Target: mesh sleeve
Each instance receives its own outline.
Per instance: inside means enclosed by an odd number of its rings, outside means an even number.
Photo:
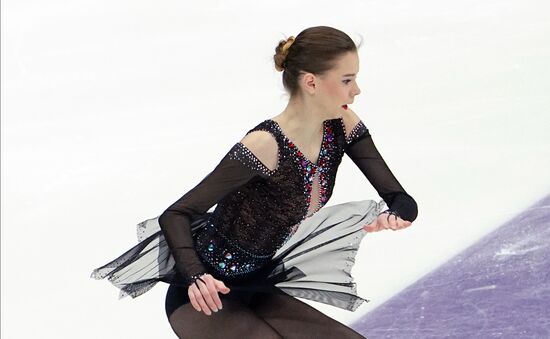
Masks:
[[[381,197],[386,203],[391,211],[395,211],[401,218],[412,222],[416,219],[418,212],[417,203],[404,189],[389,168],[377,149],[367,128],[360,120],[346,137],[345,153],[349,156],[373,186]]]
[[[159,224],[175,261],[176,268],[188,283],[192,283],[192,276],[207,272],[194,247],[191,230],[191,224],[194,218],[206,212],[226,195],[231,193],[252,180],[266,178],[271,174],[271,170],[264,165],[246,146],[238,142],[229,151],[215,168],[198,184],[166,209],[159,217]]]

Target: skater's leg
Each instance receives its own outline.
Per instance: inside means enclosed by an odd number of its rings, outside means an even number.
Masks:
[[[243,302],[238,293],[231,292],[227,295],[223,294],[219,294],[223,308],[217,312],[212,312],[210,316],[196,310],[190,302],[187,293],[187,288],[184,288],[171,285],[168,289],[166,297],[166,313],[170,324],[173,330],[179,338],[236,338],[240,339],[249,338],[282,338],[272,327],[263,320],[254,314]]]
[[[257,315],[263,319],[281,335],[285,338],[344,338],[363,339],[366,338],[349,327],[331,318],[313,307],[290,295],[282,293],[281,294],[271,293],[256,293],[252,298],[250,302],[250,307]]]

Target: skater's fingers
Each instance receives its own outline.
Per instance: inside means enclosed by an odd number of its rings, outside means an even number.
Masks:
[[[194,288],[197,288],[193,285],[191,285],[188,289],[188,294],[190,301],[192,305],[197,311],[201,311],[201,308],[196,298]]]
[[[411,223],[408,221],[404,220],[401,218],[397,218],[396,222],[397,224],[397,229],[402,229],[408,227]]]
[[[393,214],[388,213],[384,213],[385,219],[387,226],[385,227],[393,230],[395,230],[394,231],[398,229],[397,216]]]
[[[388,229],[389,227],[389,223],[387,219],[387,213],[383,213],[378,216],[378,222],[380,229]]]
[[[217,311],[222,308],[220,297],[219,297],[216,285],[215,280],[214,278],[207,280],[208,289],[210,292],[210,296],[212,297],[215,308],[214,311],[218,312]]]
[[[398,222],[398,228],[401,229],[405,228],[411,225],[411,222],[409,221],[404,220],[400,218],[399,218],[397,222]]]
[[[369,224],[367,224],[363,226],[363,230],[364,229],[368,232],[374,232],[378,231],[377,223],[377,219],[375,219]]]
[[[224,282],[220,280],[214,279],[215,284],[219,291],[225,294],[226,294],[230,292],[230,288],[226,286]]]
[[[200,291],[195,294],[201,309],[206,315],[211,315],[211,311],[207,305],[205,301],[201,292]]]
[[[204,312],[205,314],[210,315],[211,313],[210,309],[208,307],[205,302],[200,290],[199,290],[195,288],[195,289],[192,290],[196,299],[198,304],[199,304],[200,310]]]
[[[388,217],[389,221],[390,228],[393,230],[396,230],[400,228],[399,225],[397,216],[396,216],[392,214]]]
[[[375,232],[377,231],[377,227],[375,226],[370,225],[366,225],[362,228],[367,232]]]
[[[192,284],[195,288],[193,289],[195,297],[202,311],[207,315],[211,315],[211,311],[207,304],[205,299],[203,290],[206,286],[204,278],[205,278],[209,275],[203,275],[203,276],[196,279]]]
[[[211,311],[217,312],[218,310],[214,301],[211,295],[210,289],[208,285],[202,282],[199,283],[200,287],[200,290],[204,300],[209,307]],[[218,293],[216,292],[214,291],[214,293]]]
[[[366,225],[362,228],[367,232],[374,232],[378,231],[377,227],[374,227],[370,225]]]

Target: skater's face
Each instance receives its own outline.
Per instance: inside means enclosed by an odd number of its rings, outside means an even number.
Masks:
[[[357,75],[359,71],[359,60],[357,52],[348,52],[338,59],[334,68],[318,78],[318,85],[316,89],[318,92],[323,105],[328,112],[333,113],[338,117],[345,109],[341,106],[353,103],[355,96],[362,93],[356,81]]]

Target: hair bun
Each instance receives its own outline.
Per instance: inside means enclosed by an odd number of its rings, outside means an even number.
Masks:
[[[284,55],[288,54],[288,50],[295,40],[295,38],[296,37],[292,36],[288,38],[282,48],[282,52],[286,54]]]
[[[279,41],[279,44],[276,49],[275,62],[275,66],[278,71],[283,71],[284,69],[286,58],[288,54],[288,50],[294,42],[296,37],[292,36],[291,35],[288,39]]]

